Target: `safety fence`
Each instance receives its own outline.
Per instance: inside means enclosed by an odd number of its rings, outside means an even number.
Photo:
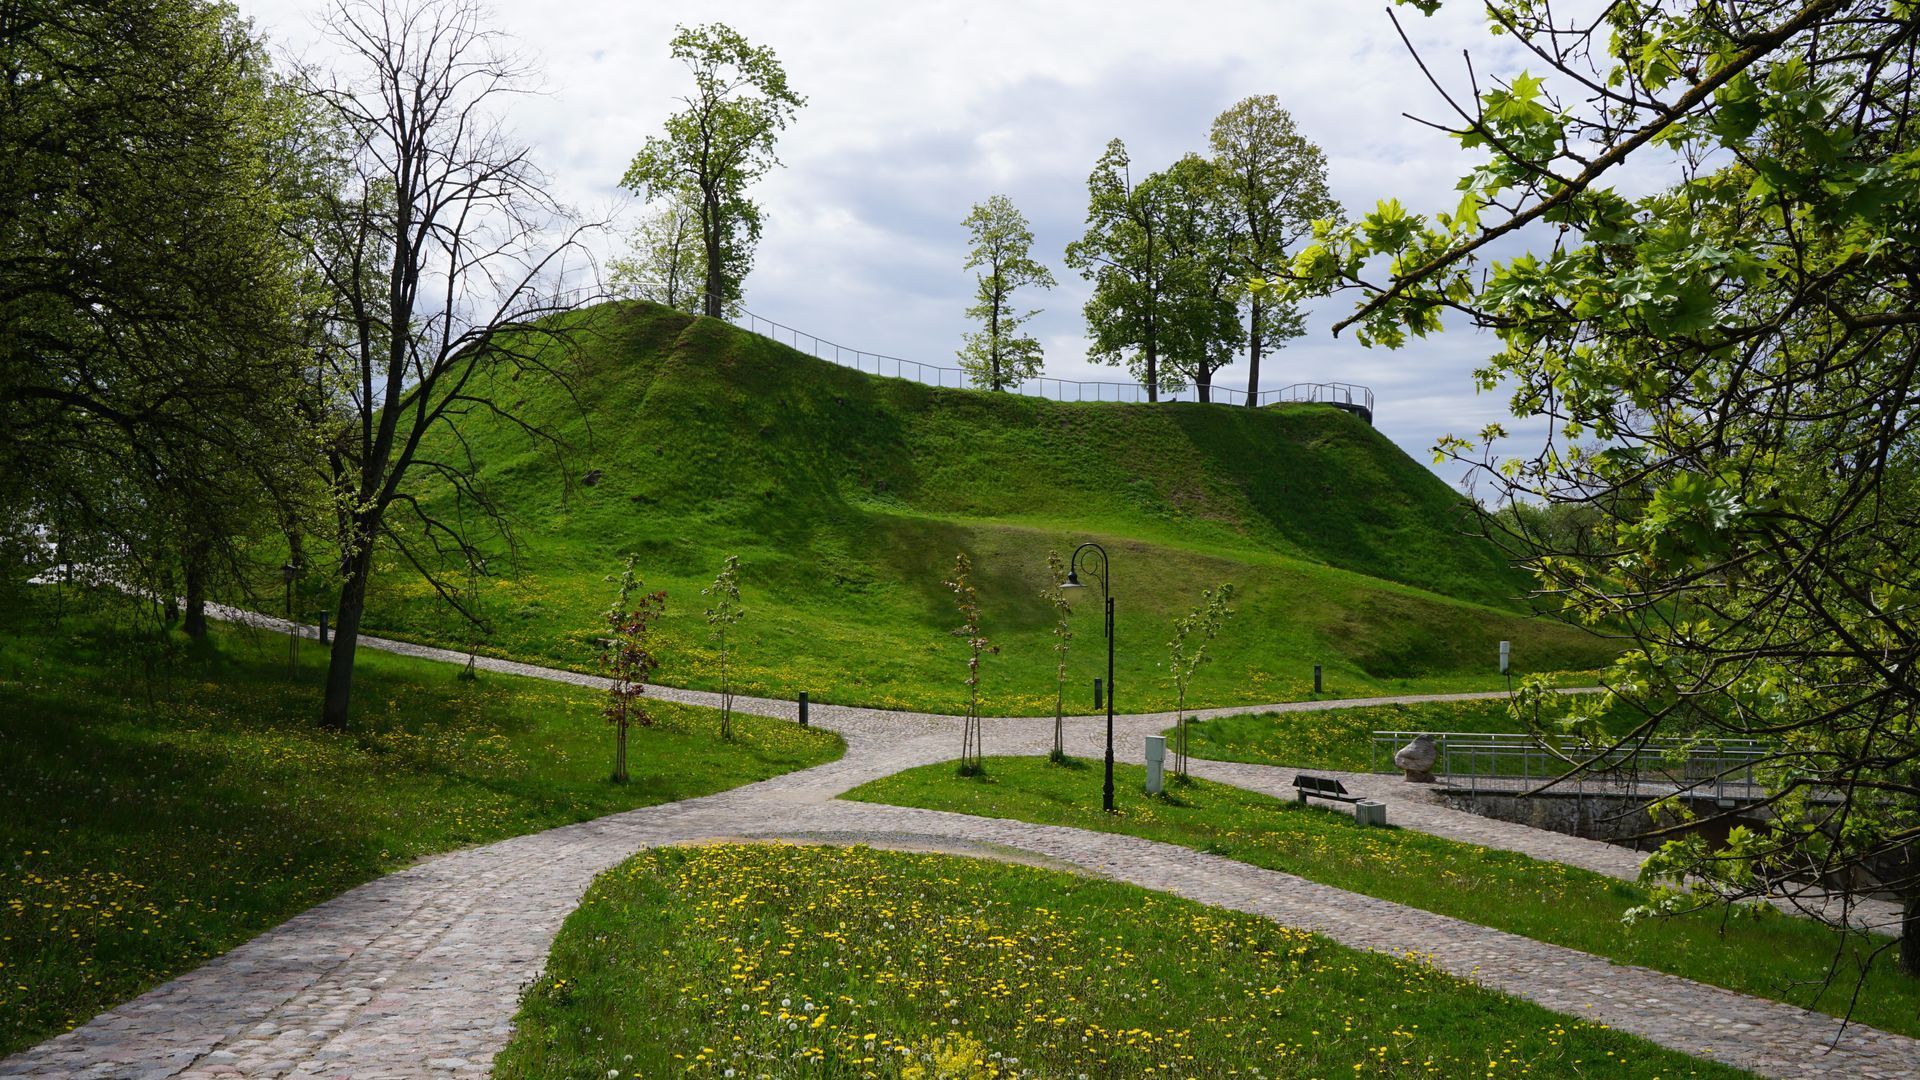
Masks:
[[[1656,797],[1681,791],[1703,797],[1747,799],[1760,797],[1762,790],[1753,770],[1775,751],[1759,741],[1742,739],[1649,738],[1620,745],[1571,739],[1558,741],[1552,746],[1530,734],[1464,732],[1373,731],[1369,767],[1377,773],[1394,769],[1393,754],[1421,734],[1433,736],[1439,755],[1432,772],[1452,787],[1470,791],[1513,792],[1566,776],[1581,762],[1582,772],[1572,781],[1588,794],[1603,786],[1609,794]]]
[[[1147,386],[1136,382],[1066,379],[1042,376],[1002,385],[1003,391],[1067,402],[1109,402],[1128,403],[1198,401],[1228,405],[1261,407],[1284,403],[1319,403],[1341,408],[1372,422],[1375,397],[1370,387],[1342,382],[1302,382],[1251,393],[1243,389],[1218,385],[1202,388],[1190,385],[1150,394]],[[734,325],[826,361],[878,376],[900,378],[935,387],[956,388],[981,388],[974,375],[965,370],[855,349],[762,316],[735,305],[728,305],[724,317]],[[599,300],[629,298],[600,289],[577,289],[552,295],[551,303],[557,307]]]

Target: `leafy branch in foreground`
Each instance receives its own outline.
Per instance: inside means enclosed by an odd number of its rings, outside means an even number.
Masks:
[[[1572,23],[1542,0],[1485,5],[1494,26],[1539,65],[1449,96],[1456,139],[1482,159],[1460,179],[1458,205],[1428,217],[1390,200],[1350,226],[1327,222],[1273,286],[1290,299],[1347,291],[1360,298],[1348,324],[1368,343],[1392,346],[1438,330],[1446,312],[1494,332],[1501,348],[1477,375],[1482,389],[1509,389],[1514,416],[1547,422],[1542,446],[1510,452],[1503,427],[1439,441],[1437,458],[1465,462],[1485,492],[1486,530],[1524,562],[1565,618],[1622,634],[1628,647],[1607,677],[1610,693],[1567,718],[1576,730],[1619,701],[1644,711],[1647,722],[1608,748],[1658,735],[1751,737],[1764,745],[1759,803],[1736,812],[1766,819],[1717,848],[1675,836],[1647,867],[1673,885],[1665,908],[1845,884],[1851,895],[1898,897],[1905,905],[1897,966],[1920,975],[1920,571],[1910,555],[1920,544],[1920,149],[1913,126],[1917,13],[1913,2],[1682,0],[1609,4],[1597,24]],[[1493,243],[1532,240],[1534,251],[1487,263]],[[1539,507],[1575,509],[1579,528],[1565,529]]]

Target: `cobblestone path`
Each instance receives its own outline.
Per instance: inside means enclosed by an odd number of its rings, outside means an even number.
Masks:
[[[595,875],[644,847],[721,838],[786,838],[1004,855],[1011,853],[1271,918],[1358,947],[1392,952],[1420,942],[1443,969],[1592,1022],[1605,1023],[1680,1050],[1773,1076],[1920,1077],[1919,1042],[1807,1012],[1170,845],[1084,830],[837,800],[834,796],[870,779],[952,757],[959,733],[952,718],[815,705],[812,719],[845,735],[849,752],[838,761],[706,797],[638,810],[435,857],[345,893],[77,1029],[0,1063],[0,1076],[119,1078],[254,1076],[321,1078],[481,1076],[507,1039],[519,989],[539,973],[557,929]],[[1043,753],[1052,740],[1049,720],[995,720],[985,724],[988,753]],[[1196,762],[1196,773],[1269,788],[1284,771]],[[1121,746],[1136,747],[1171,717],[1129,716],[1115,728]],[[1071,724],[1071,753],[1096,755],[1099,729],[1085,717]],[[736,707],[765,715],[792,715],[790,703],[739,699]],[[592,684],[594,679],[496,662],[489,667]],[[705,704],[707,694],[662,690],[661,696]],[[413,654],[445,659],[448,654],[406,646]],[[1392,792],[1404,818],[1412,801]]]

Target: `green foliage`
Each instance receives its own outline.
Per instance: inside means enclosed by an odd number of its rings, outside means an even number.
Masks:
[[[640,700],[659,660],[652,641],[652,626],[665,611],[667,595],[664,591],[645,592],[636,599],[633,594],[642,587],[634,570],[636,556],[630,554],[620,577],[616,600],[603,616],[609,636],[601,641],[600,665],[611,681],[606,691],[608,699],[602,714],[616,731],[616,757],[612,777],[615,783],[627,783],[627,738],[630,725],[652,726],[654,719],[649,708]]]
[[[1347,1076],[1425,1070],[1448,1076],[1480,1075],[1493,1060],[1505,1071],[1569,1076],[1604,1067],[1608,1075],[1733,1077],[1741,1074],[1495,993],[1413,959],[1352,950],[1267,920],[1087,876],[943,855],[779,845],[724,844],[646,852],[601,876],[560,932],[544,976],[528,989],[494,1074],[503,1078],[811,1075],[970,1080],[1017,1076]],[[1174,1002],[1207,1004],[1176,1014]]]
[[[20,554],[0,575],[29,577],[54,561],[72,562],[169,595],[204,599],[209,576],[239,577],[245,542],[273,529],[307,500],[308,425],[302,415],[301,268],[290,176],[306,164],[297,108],[274,77],[262,45],[230,6],[196,0],[123,0],[89,3],[23,0],[6,7],[0,41],[0,140],[8,163],[0,176],[0,472],[0,532]]]
[[[1215,118],[1210,135],[1211,163],[1218,177],[1219,196],[1227,206],[1229,223],[1225,231],[1230,273],[1243,280],[1263,280],[1277,273],[1287,264],[1290,251],[1310,234],[1314,221],[1343,219],[1344,211],[1328,190],[1324,152],[1300,133],[1292,117],[1271,94],[1244,99]],[[1304,334],[1304,319],[1295,304],[1277,300],[1264,290],[1240,289],[1238,298],[1247,311],[1245,331],[1249,363],[1248,394],[1258,392],[1262,354]]]
[[[754,45],[723,23],[678,28],[670,43],[671,56],[686,65],[695,83],[691,96],[681,99],[686,107],[668,118],[664,135],[649,137],[622,176],[622,186],[651,196],[690,201],[697,207],[705,278],[700,290],[703,313],[716,317],[738,301],[761,229],[760,207],[745,193],[750,185],[778,162],[774,143],[806,100],[789,88],[785,71],[770,48]]]
[[[1529,586],[1489,545],[1459,537],[1470,511],[1463,499],[1365,423],[1334,409],[1075,404],[878,379],[813,359],[726,325],[636,303],[591,308],[568,317],[578,353],[556,353],[578,396],[532,379],[514,385],[527,420],[577,449],[568,470],[512,423],[475,414],[462,427],[481,480],[518,521],[517,549],[490,546],[493,648],[506,655],[576,666],[594,650],[581,636],[605,607],[604,574],[627,551],[639,552],[651,584],[687,596],[708,585],[725,554],[739,555],[755,613],[729,634],[740,693],[955,712],[951,594],[939,587],[958,549],[973,557],[983,617],[1004,650],[980,691],[986,714],[1051,715],[1059,688],[1044,553],[1092,535],[1114,552],[1120,618],[1116,674],[1126,710],[1173,707],[1159,646],[1202,587],[1233,579],[1246,633],[1224,637],[1189,688],[1189,703],[1256,704],[1307,696],[1314,662],[1348,693],[1501,688],[1488,662],[1499,639],[1514,639],[1527,670],[1591,669],[1612,657],[1606,641],[1530,618],[1512,600]],[[656,625],[665,677],[718,690],[710,632],[698,605],[681,605]],[[466,643],[423,586],[396,576],[374,594],[374,621],[383,635]],[[1101,611],[1082,603],[1073,614],[1076,633],[1099,635]],[[1080,649],[1072,681],[1085,693],[1093,660]],[[590,467],[604,474],[591,488],[573,481]]]
[[[1177,729],[1175,775],[1184,780],[1187,776],[1186,699],[1188,687],[1193,677],[1211,658],[1209,646],[1234,612],[1229,605],[1234,593],[1233,584],[1227,583],[1202,590],[1202,601],[1200,605],[1176,621],[1173,636],[1168,643],[1168,672],[1176,687],[1176,723]]]
[[[734,744],[719,746],[712,711],[661,703],[646,756],[636,761],[632,784],[607,784],[598,695],[582,688],[487,673],[462,681],[459,667],[365,651],[359,659],[360,710],[353,734],[316,730],[310,718],[323,676],[325,653],[307,642],[291,674],[286,637],[215,625],[204,642],[128,628],[127,602],[68,596],[57,622],[53,589],[36,587],[0,609],[0,804],[0,1025],[0,1055],[52,1037],[354,886],[432,854],[708,793],[830,760],[842,751],[837,736],[747,717]]]
[[[1576,534],[1520,526],[1506,536],[1570,620],[1621,626],[1633,643],[1607,681],[1663,735],[1675,720],[1729,734],[1763,734],[1778,749],[1766,779],[1779,797],[1772,826],[1720,858],[1677,844],[1653,868],[1732,900],[1788,879],[1856,879],[1909,897],[1911,917],[1920,916],[1920,725],[1920,611],[1913,551],[1920,547],[1920,448],[1907,406],[1919,387],[1920,157],[1907,104],[1914,90],[1911,5],[1669,2],[1612,5],[1593,36],[1553,24],[1542,2],[1489,6],[1496,30],[1516,35],[1552,68],[1489,83],[1459,141],[1486,159],[1460,179],[1460,207],[1428,218],[1387,202],[1358,226],[1328,225],[1295,261],[1293,296],[1353,287],[1362,299],[1350,322],[1366,341],[1392,345],[1439,328],[1439,311],[1451,307],[1496,332],[1501,348],[1478,375],[1482,388],[1509,387],[1514,415],[1550,421],[1551,443],[1530,454],[1495,445],[1500,431],[1442,441],[1438,453],[1473,462],[1498,496],[1579,508],[1592,517]],[[1533,225],[1559,230],[1551,251],[1480,265],[1485,245]],[[1583,112],[1552,88],[1599,77],[1607,102]],[[1667,183],[1633,197],[1614,185],[1629,163]],[[1366,286],[1361,268],[1389,262],[1386,284]],[[1920,975],[1920,941],[1908,942],[1902,963]],[[1500,524],[1527,526],[1522,510]]]
[[[950,632],[966,641],[967,650],[967,678],[968,698],[963,729],[963,747],[959,762],[960,775],[974,775],[980,773],[982,756],[981,741],[979,678],[981,656],[1000,651],[983,633],[977,591],[972,582],[972,563],[965,552],[957,553],[951,576],[942,584],[953,593],[963,625]]]
[[[1039,340],[1019,333],[1020,326],[1040,310],[1020,312],[1011,299],[1015,291],[1026,287],[1052,288],[1056,283],[1049,269],[1031,259],[1032,234],[1025,219],[1006,195],[993,195],[984,203],[976,204],[962,224],[969,229],[971,246],[965,270],[986,269],[976,275],[975,304],[967,309],[966,316],[984,322],[982,329],[967,335],[958,357],[974,385],[996,391],[1016,386],[1038,375],[1045,364]]]
[[[1591,954],[1751,994],[1857,1019],[1892,1032],[1920,1034],[1920,985],[1895,974],[1886,936],[1875,935],[1838,942],[1826,925],[1757,904],[1726,910],[1696,910],[1664,920],[1623,921],[1630,912],[1652,900],[1656,890],[1568,866],[1403,829],[1356,825],[1351,815],[1202,780],[1180,786],[1171,797],[1143,795],[1145,772],[1140,766],[1116,765],[1117,813],[1105,813],[1092,773],[1056,769],[1037,758],[995,758],[984,779],[957,779],[945,766],[922,766],[855,788],[846,798],[1137,836],[1199,850]],[[1825,978],[1838,953],[1839,964],[1831,983]],[[1278,791],[1291,778],[1283,774],[1273,780]]]
[[[720,690],[722,701],[720,731],[723,740],[731,740],[733,695],[730,666],[731,652],[727,638],[728,630],[739,623],[745,612],[740,602],[739,579],[739,561],[736,555],[728,554],[712,584],[701,591],[711,599],[704,614],[718,647]]]
[[[659,205],[649,210],[627,237],[628,255],[611,259],[608,264],[610,284],[616,294],[629,299],[644,300],[694,314],[704,310],[707,279],[705,249],[701,231],[699,203],[685,191],[673,193]]]
[[[1088,226],[1084,237],[1067,245],[1066,263],[1095,285],[1084,311],[1090,336],[1089,358],[1105,363],[1125,365],[1156,401],[1159,393],[1210,382],[1211,372],[1226,363],[1238,341],[1237,284],[1232,275],[1226,236],[1230,223],[1216,170],[1198,155],[1188,155],[1169,168],[1135,183],[1124,142],[1110,141],[1089,178]]]

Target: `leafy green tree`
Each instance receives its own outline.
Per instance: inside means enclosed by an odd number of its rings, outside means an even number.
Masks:
[[[632,725],[651,726],[654,718],[641,698],[658,661],[651,637],[653,624],[663,615],[667,597],[665,591],[641,592],[643,586],[635,572],[636,557],[629,554],[621,575],[615,601],[603,617],[610,636],[602,640],[600,662],[610,681],[603,715],[616,732],[616,756],[611,780],[622,785],[628,782],[628,736]]]
[[[969,557],[963,552],[957,554],[952,574],[943,584],[953,593],[963,622],[953,633],[964,640],[968,649],[967,677],[968,701],[963,727],[963,747],[958,770],[961,776],[977,775],[984,771],[978,685],[982,655],[998,652],[998,648],[985,637],[982,629],[977,591],[971,580],[972,566]]]
[[[15,527],[53,540],[26,549],[81,564],[122,585],[145,585],[176,616],[178,589],[186,587],[188,631],[203,634],[205,601],[212,577],[246,581],[248,537],[273,521],[273,508],[304,499],[306,441],[293,404],[301,392],[301,353],[293,332],[299,253],[283,232],[291,213],[278,172],[293,117],[260,44],[232,8],[199,0],[114,0],[79,4],[17,0],[0,13],[0,142],[0,419],[0,509]]]
[[[1295,259],[1283,295],[1355,290],[1360,307],[1341,324],[1387,347],[1438,330],[1447,311],[1496,333],[1501,347],[1478,375],[1483,388],[1510,387],[1513,414],[1549,422],[1545,446],[1508,452],[1500,428],[1440,442],[1439,454],[1472,462],[1493,503],[1523,499],[1590,510],[1580,543],[1517,514],[1491,521],[1569,618],[1625,634],[1629,647],[1605,678],[1611,692],[1568,720],[1577,730],[1619,700],[1644,710],[1647,720],[1626,738],[1696,731],[1761,739],[1766,826],[1737,829],[1718,852],[1696,839],[1672,839],[1647,867],[1673,884],[1662,909],[1852,882],[1906,899],[1898,967],[1920,971],[1920,567],[1920,449],[1912,404],[1920,395],[1920,157],[1913,124],[1915,9],[1913,3],[1692,1],[1608,5],[1595,32],[1553,21],[1543,0],[1487,5],[1495,27],[1545,66],[1488,81],[1461,109],[1456,138],[1481,159],[1461,180],[1457,207],[1426,217],[1388,200],[1357,224],[1325,228]],[[1545,235],[1550,248],[1490,261],[1491,244]]]
[[[1068,656],[1073,635],[1071,623],[1071,606],[1066,593],[1060,584],[1066,580],[1069,570],[1066,560],[1055,550],[1050,550],[1047,557],[1048,585],[1041,592],[1041,597],[1054,609],[1055,619],[1051,632],[1054,638],[1053,650],[1056,654],[1056,704],[1053,745],[1049,759],[1059,764],[1066,760],[1064,748],[1064,694],[1068,673]]]
[[[1188,779],[1188,754],[1187,721],[1184,710],[1187,689],[1193,676],[1210,660],[1210,645],[1235,611],[1229,606],[1235,588],[1229,583],[1202,589],[1202,604],[1176,621],[1174,635],[1168,643],[1169,655],[1168,669],[1177,690],[1175,776],[1182,780]]]
[[[1163,172],[1148,178],[1147,187],[1161,193],[1168,211],[1167,232],[1175,270],[1169,310],[1174,317],[1166,325],[1164,369],[1179,384],[1193,385],[1198,401],[1211,401],[1214,373],[1231,362],[1245,338],[1236,314],[1249,279],[1238,272],[1233,250],[1237,247],[1236,220],[1220,170],[1209,159],[1188,153]]]
[[[731,681],[729,645],[726,634],[745,614],[741,606],[738,577],[739,561],[736,555],[728,555],[712,584],[701,592],[711,598],[704,614],[718,645],[721,702],[720,734],[723,740],[731,741],[733,737],[732,727],[733,693]]]
[[[1091,337],[1089,355],[1099,363],[1124,364],[1147,389],[1149,401],[1157,401],[1160,393],[1184,388],[1187,377],[1207,377],[1219,365],[1223,339],[1230,341],[1234,333],[1215,188],[1205,162],[1191,155],[1168,171],[1134,182],[1124,142],[1111,140],[1089,178],[1088,228],[1082,238],[1067,245],[1066,262],[1095,286],[1083,310]]]
[[[1285,267],[1290,252],[1310,235],[1315,220],[1341,221],[1344,212],[1327,187],[1325,153],[1300,133],[1292,115],[1271,95],[1260,95],[1244,99],[1215,118],[1210,137],[1211,159],[1232,218],[1230,254],[1234,273],[1244,279],[1267,279]],[[1248,365],[1248,406],[1256,404],[1262,360],[1268,348],[1276,349],[1304,333],[1304,320],[1296,304],[1281,300],[1267,291],[1243,290]]]
[[[704,261],[703,312],[719,318],[730,304],[737,303],[761,229],[760,207],[745,194],[750,184],[778,163],[775,141],[806,101],[790,89],[784,69],[770,48],[753,45],[726,25],[715,23],[678,29],[670,43],[671,55],[685,64],[694,78],[694,92],[680,100],[685,107],[667,119],[665,135],[650,137],[630,164],[621,184],[634,191],[673,199],[690,198],[697,204]]]
[[[705,308],[706,264],[698,203],[680,191],[650,210],[627,237],[628,254],[609,261],[610,279],[616,295],[650,301],[698,315]]]
[[[965,314],[984,323],[982,329],[967,335],[958,359],[976,386],[998,391],[1039,375],[1044,362],[1039,340],[1019,333],[1020,326],[1040,311],[1019,312],[1012,302],[1012,293],[1026,287],[1052,288],[1057,283],[1049,270],[1031,259],[1032,233],[1025,218],[1005,195],[993,195],[984,203],[976,204],[962,224],[970,231],[971,246],[965,270],[985,269],[976,275],[975,303]]]

